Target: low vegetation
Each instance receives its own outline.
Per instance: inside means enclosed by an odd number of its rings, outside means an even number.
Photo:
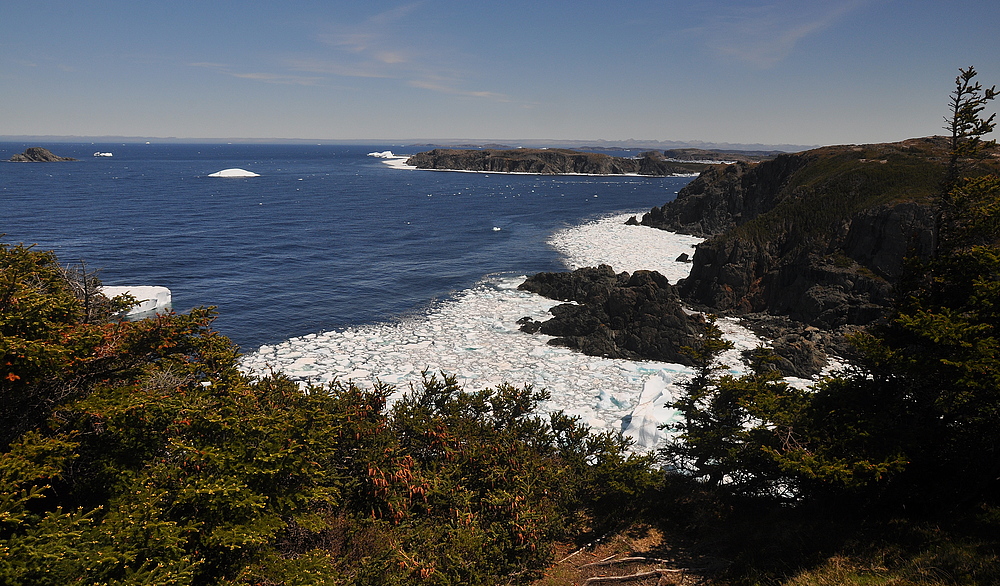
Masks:
[[[625,455],[620,436],[590,433],[574,419],[557,412],[545,418],[534,413],[545,392],[508,386],[466,393],[448,376],[433,376],[389,406],[390,387],[361,388],[342,384],[304,389],[279,375],[251,380],[237,371],[235,346],[210,328],[210,309],[131,322],[116,321],[108,304],[102,318],[88,320],[72,274],[61,269],[53,255],[21,246],[0,247],[0,431],[0,582],[7,584],[389,584],[393,583],[480,584],[529,581],[550,561],[552,543],[587,526],[611,525],[646,499],[655,478],[649,459]]]

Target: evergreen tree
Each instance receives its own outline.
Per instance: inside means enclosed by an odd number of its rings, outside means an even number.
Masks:
[[[995,129],[995,113],[983,119],[982,113],[988,103],[997,97],[996,85],[984,88],[974,79],[979,73],[971,66],[965,69],[960,68],[955,81],[955,89],[951,94],[949,101],[949,115],[945,117],[946,124],[945,129],[949,134],[949,158],[943,188],[943,194],[947,200],[971,161],[981,158],[984,152],[996,144],[995,140],[985,140],[981,138]]]

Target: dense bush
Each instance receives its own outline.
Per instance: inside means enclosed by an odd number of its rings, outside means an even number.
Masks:
[[[95,280],[84,271],[85,287],[50,254],[19,246],[0,246],[0,560],[0,584],[83,584],[486,584],[529,581],[550,560],[552,540],[584,527],[611,523],[643,501],[655,478],[648,459],[626,456],[621,436],[592,434],[574,419],[558,413],[543,418],[534,411],[545,392],[508,386],[467,393],[451,377],[427,375],[423,383],[388,406],[395,389],[380,384],[369,390],[341,383],[305,389],[278,374],[255,380],[240,373],[234,344],[209,328],[214,314],[206,308],[133,322],[113,320],[113,311],[129,300],[103,301],[99,312],[92,310]]]

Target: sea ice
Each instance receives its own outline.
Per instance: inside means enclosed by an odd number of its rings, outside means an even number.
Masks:
[[[525,315],[539,321],[550,318],[548,310],[559,302],[516,289],[525,276],[513,277],[491,277],[431,309],[425,315],[393,323],[380,323],[294,338],[243,356],[241,368],[250,373],[265,374],[272,368],[302,382],[324,383],[336,379],[368,386],[378,381],[395,385],[398,391],[389,401],[421,382],[422,372],[452,374],[470,391],[507,382],[516,386],[529,385],[550,390],[551,398],[539,407],[542,412],[561,410],[578,417],[596,430],[621,430],[636,441],[632,449],[643,452],[655,449],[665,441],[666,434],[659,426],[677,419],[678,413],[667,405],[680,395],[680,383],[693,372],[680,364],[619,360],[589,356],[547,344],[551,336],[521,333],[516,322]],[[624,225],[630,214],[621,214],[560,231],[549,241],[564,257],[568,268],[608,264],[618,271],[658,270],[673,282],[686,275],[691,264],[674,261],[681,252],[692,252],[699,239],[642,226]],[[737,371],[740,350],[757,346],[762,342],[733,319],[719,319],[720,329],[737,346],[722,357],[723,362]]]
[[[259,177],[259,174],[239,168],[231,168],[229,169],[225,169],[208,175],[208,177],[240,178],[243,177]]]

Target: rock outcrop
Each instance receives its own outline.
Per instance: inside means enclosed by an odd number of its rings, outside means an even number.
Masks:
[[[78,159],[67,157],[61,157],[54,154],[50,151],[41,147],[28,147],[24,153],[15,155],[8,161],[15,162],[48,162],[75,161]]]
[[[584,152],[567,149],[511,149],[507,150],[487,149],[435,149],[414,155],[407,160],[407,164],[423,169],[456,170],[487,172],[548,174],[640,175],[663,176],[697,173],[710,166],[704,163],[671,161],[656,151],[645,152],[637,158],[616,157],[600,153]]]
[[[626,359],[645,359],[690,364],[689,358],[679,351],[681,347],[694,345],[705,332],[704,318],[700,315],[690,315],[682,309],[677,291],[662,275],[653,271],[615,274],[610,266],[602,265],[596,268],[583,268],[570,273],[540,273],[529,278],[519,287],[553,299],[572,302],[558,305],[551,309],[552,318],[544,322],[536,322],[529,319],[522,320],[522,330],[532,333],[536,331],[556,337],[548,343],[569,347],[589,355]]]
[[[641,224],[671,231],[703,237],[714,236],[771,210],[779,201],[776,196],[783,185],[795,171],[807,165],[811,157],[804,155],[794,155],[786,154],[762,163],[737,162],[729,165],[709,167],[680,191],[676,199],[660,208],[655,207],[642,218]]]
[[[716,313],[743,316],[749,325],[772,341],[776,352],[783,358],[781,368],[784,373],[803,377],[818,372],[825,353],[842,354],[850,348],[842,336],[887,315],[895,301],[896,291],[907,258],[925,258],[934,252],[937,237],[935,201],[943,174],[948,144],[939,136],[886,144],[825,147],[757,163],[738,162],[729,166],[709,168],[678,193],[677,199],[642,216],[641,224],[708,238],[696,248],[689,276],[676,284],[683,300],[692,306]],[[996,171],[996,156],[985,170]]]
[[[735,314],[765,312],[823,328],[867,324],[883,315],[894,301],[894,287],[903,271],[904,258],[929,256],[935,245],[935,213],[932,200],[942,173],[943,143],[933,138],[878,145],[826,147],[754,164],[741,163],[708,170],[679,192],[677,199],[643,216],[642,224],[709,238],[696,248],[690,275],[678,284],[683,299],[714,311]]]

